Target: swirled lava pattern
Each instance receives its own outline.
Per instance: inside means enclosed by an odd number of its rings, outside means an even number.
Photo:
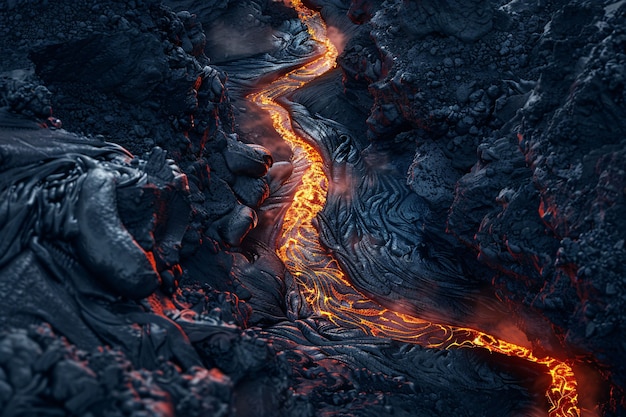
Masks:
[[[477,330],[433,323],[410,315],[392,311],[382,307],[358,292],[351,284],[333,258],[319,243],[318,235],[312,221],[325,204],[328,180],[323,168],[322,157],[316,149],[296,134],[292,127],[289,111],[277,102],[280,97],[297,89],[336,66],[337,50],[327,37],[325,24],[319,13],[306,8],[300,0],[292,0],[292,5],[307,28],[312,39],[318,42],[323,52],[318,58],[280,77],[260,91],[247,97],[270,114],[275,129],[292,148],[294,165],[299,166],[304,163],[307,167],[291,205],[285,213],[282,232],[279,238],[277,252],[299,284],[302,292],[316,313],[341,326],[360,329],[368,335],[383,337],[431,348],[446,349],[458,347],[483,348],[493,352],[523,359],[546,366],[551,382],[547,394],[550,408],[548,413],[550,417],[570,417],[579,416],[576,379],[571,367],[562,361],[549,357],[536,357],[530,349],[497,338]]]

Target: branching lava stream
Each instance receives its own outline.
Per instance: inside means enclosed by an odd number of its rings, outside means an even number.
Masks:
[[[420,345],[430,348],[447,349],[457,347],[483,348],[493,352],[520,358],[546,366],[552,380],[547,395],[550,406],[549,417],[576,417],[580,415],[574,373],[568,364],[551,357],[537,357],[528,349],[476,330],[433,323],[408,315],[385,309],[361,294],[352,286],[335,261],[320,245],[312,220],[325,204],[328,180],[323,168],[322,159],[318,151],[294,132],[288,110],[277,103],[278,98],[297,89],[335,66],[337,51],[326,35],[326,27],[319,14],[305,7],[300,0],[292,0],[292,5],[297,11],[300,19],[305,23],[312,38],[323,47],[324,53],[313,61],[282,76],[257,93],[251,94],[248,98],[270,113],[275,129],[292,148],[294,164],[305,164],[309,167],[304,174],[292,204],[285,214],[282,233],[279,239],[277,252],[292,274],[296,277],[304,295],[315,311],[339,326],[358,328],[367,334]]]

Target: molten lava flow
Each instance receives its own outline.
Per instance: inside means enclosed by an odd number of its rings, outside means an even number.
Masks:
[[[305,23],[312,38],[322,45],[324,52],[320,57],[276,80],[259,92],[250,95],[248,98],[270,113],[275,129],[292,148],[294,165],[304,164],[308,166],[292,204],[285,214],[282,233],[279,239],[277,252],[289,270],[296,278],[307,300],[316,312],[339,326],[361,329],[366,334],[394,339],[398,341],[417,344],[430,348],[479,347],[497,353],[520,358],[546,366],[551,376],[551,383],[547,396],[550,403],[549,417],[570,417],[579,416],[575,377],[571,367],[565,363],[549,357],[537,357],[527,348],[513,344],[476,330],[433,323],[405,314],[383,308],[357,291],[346,278],[335,260],[321,246],[312,221],[325,204],[328,181],[323,169],[323,161],[317,150],[293,132],[289,111],[276,102],[279,97],[297,89],[335,66],[337,50],[326,36],[326,28],[319,14],[303,6],[301,0],[292,0],[292,6],[296,9],[301,20]]]

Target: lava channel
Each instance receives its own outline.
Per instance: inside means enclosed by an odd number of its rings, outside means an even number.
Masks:
[[[292,148],[294,165],[304,164],[308,167],[303,176],[299,187],[284,217],[282,231],[278,240],[277,253],[297,281],[303,293],[315,312],[340,326],[359,328],[368,335],[389,338],[402,342],[417,344],[429,348],[447,349],[464,347],[469,348],[483,348],[492,352],[523,359],[546,366],[551,382],[546,395],[550,405],[549,417],[579,417],[577,382],[571,366],[564,362],[550,357],[537,357],[530,349],[514,344],[477,330],[434,323],[409,315],[386,309],[366,297],[353,287],[334,259],[321,245],[312,221],[325,204],[328,180],[323,168],[323,160],[318,151],[305,140],[297,135],[292,127],[289,111],[277,101],[280,97],[292,92],[336,66],[337,50],[326,35],[326,26],[319,13],[305,7],[300,0],[292,0],[292,5],[302,22],[306,25],[311,38],[322,46],[323,53],[316,59],[278,78],[260,91],[250,94],[248,98],[270,114],[274,128],[278,133]]]

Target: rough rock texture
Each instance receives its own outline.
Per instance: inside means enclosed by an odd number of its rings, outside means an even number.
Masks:
[[[432,350],[375,337],[337,325],[311,310],[295,279],[275,255],[268,237],[295,188],[302,168],[274,158],[265,147],[244,145],[269,138],[267,121],[243,102],[248,90],[310,59],[320,49],[282,1],[109,0],[11,0],[0,3],[0,173],[0,324],[0,409],[4,415],[149,416],[315,416],[319,415],[398,416],[492,416],[545,414],[544,393],[548,382],[542,368],[480,350]],[[582,398],[583,406],[608,416],[624,414],[624,237],[624,74],[625,4],[620,1],[366,1],[310,1],[345,37],[339,68],[289,98],[307,107],[296,116],[304,133],[336,128],[319,146],[335,157],[326,164],[335,173],[358,167],[350,202],[335,193],[320,219],[323,241],[336,253],[358,286],[383,304],[422,309],[425,314],[450,313],[448,320],[486,325],[475,317],[506,307],[539,351],[579,360],[593,370],[586,384],[598,386],[598,398]],[[470,309],[495,297],[501,301],[477,313]],[[349,245],[366,234],[371,246]],[[283,160],[291,154],[275,145]],[[401,271],[384,277],[378,271]]]
[[[105,416],[109,415],[130,416],[171,416],[178,415],[201,416],[208,412],[216,416],[227,416],[233,389],[231,380],[216,368],[209,369],[195,368],[182,372],[174,363],[164,362],[155,370],[138,369],[118,350],[107,348],[91,352],[80,351],[53,333],[49,327],[43,326],[29,330],[21,330],[10,333],[3,332],[0,336],[0,391],[0,405],[5,415],[46,415]]]
[[[623,6],[616,10],[591,5],[564,7],[554,15],[550,27],[539,46],[539,51],[549,51],[547,64],[541,74],[539,82],[521,113],[520,146],[532,172],[532,180],[539,193],[538,215],[558,244],[556,252],[547,252],[554,269],[532,303],[564,330],[567,344],[591,356],[610,371],[612,379],[622,387],[626,386],[623,358],[626,348],[616,335],[622,334],[626,321],[622,313],[626,253],[624,241],[626,227],[622,214],[625,208],[624,188],[625,182],[623,159],[626,143],[621,136],[626,128],[623,116],[626,112],[624,53],[626,10]]]
[[[140,396],[129,391],[121,401],[107,390],[122,388],[135,372],[126,361],[107,382],[98,382],[91,365],[80,365],[96,379],[83,392],[73,386],[80,373],[67,372],[67,376],[53,377],[53,373],[24,382],[35,389],[31,394],[10,380],[2,398],[5,415],[32,415],[41,409],[66,415],[162,415],[232,415],[233,382],[256,373],[269,374],[267,344],[241,332],[251,311],[243,299],[250,299],[250,293],[231,273],[233,251],[257,221],[255,210],[269,194],[265,175],[273,161],[265,148],[244,146],[233,131],[232,109],[224,86],[225,74],[212,66],[204,54],[205,36],[201,26],[189,12],[175,13],[155,2],[66,2],[58,5],[35,1],[2,3],[0,20],[7,42],[3,46],[1,115],[2,203],[0,222],[2,233],[1,287],[6,301],[2,306],[3,329],[26,328],[32,323],[48,322],[74,345],[92,353],[105,344],[117,347],[136,369],[164,366],[167,393],[152,383],[153,374],[137,375],[136,389],[148,378]],[[194,273],[195,264],[208,257],[213,266]],[[31,372],[28,363],[12,364],[16,372]],[[58,379],[58,396],[49,395],[54,378]],[[232,355],[219,354],[235,345],[239,347]],[[48,360],[51,366],[64,358],[53,355]],[[219,387],[216,392],[210,385],[213,378]],[[231,380],[215,367],[231,374]],[[153,390],[159,401],[149,398]]]
[[[374,149],[412,149],[415,156],[409,166],[398,153],[398,163],[408,167],[407,186],[430,203],[432,210],[442,214],[440,226],[463,242],[491,272],[475,277],[493,285],[500,298],[516,308],[521,316],[538,313],[540,318],[522,324],[529,339],[540,349],[581,358],[594,364],[613,388],[612,395],[606,387],[604,413],[623,411],[624,340],[621,336],[626,318],[622,312],[624,277],[624,219],[624,184],[623,165],[625,120],[623,46],[626,9],[622,1],[541,2],[537,1],[485,2],[473,9],[475,18],[464,16],[458,26],[435,25],[457,14],[457,10],[424,2],[353,1],[350,9],[353,20],[361,25],[362,32],[349,41],[339,61],[342,67],[347,94],[368,88],[374,100],[368,120],[368,137]],[[406,23],[421,20],[431,22],[413,29]],[[476,36],[466,37],[465,27],[472,27]]]
[[[257,1],[238,1],[218,0],[202,2],[191,0],[168,0],[163,2],[176,11],[193,11],[205,29],[206,37],[205,53],[214,63],[222,63],[252,56],[257,54],[270,52],[276,49],[273,27],[278,27],[290,18],[298,18],[293,9],[287,7],[281,2]]]
[[[490,1],[486,0],[457,1],[451,0],[439,1],[431,0],[416,2],[394,1],[385,1],[380,7],[380,11],[376,14],[374,22],[380,25],[389,18],[399,21],[398,26],[394,25],[395,30],[399,29],[411,39],[419,39],[431,33],[435,33],[447,36],[453,36],[463,41],[476,41],[486,34],[492,29],[494,9]]]

